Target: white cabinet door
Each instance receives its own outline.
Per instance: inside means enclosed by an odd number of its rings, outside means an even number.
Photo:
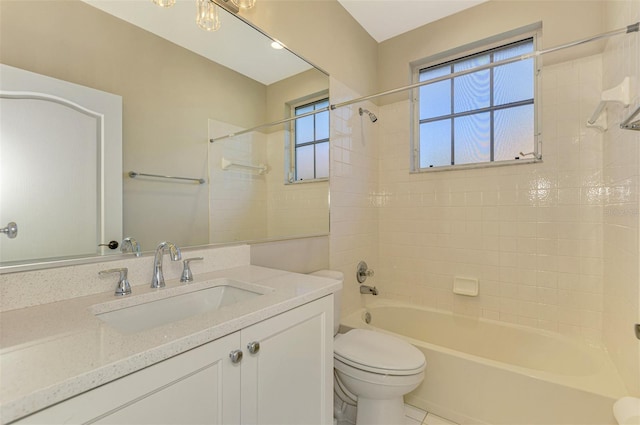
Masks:
[[[306,425],[332,423],[333,319],[333,297],[328,296],[246,328],[241,331],[242,349],[245,353],[242,362],[242,394],[241,419],[243,424]],[[247,345],[257,341],[260,345],[259,351],[254,354],[249,353]]]
[[[107,384],[29,416],[16,423],[23,424],[97,423],[102,424],[221,424],[240,424],[240,364],[232,364],[228,354],[239,347],[240,335],[236,332]]]

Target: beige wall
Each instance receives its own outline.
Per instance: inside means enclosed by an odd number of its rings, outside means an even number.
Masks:
[[[290,116],[291,112],[290,110],[285,111],[287,103],[293,101],[312,95],[323,93],[328,95],[329,87],[329,77],[323,73],[315,69],[311,69],[291,77],[269,85],[266,92],[267,98],[267,122],[274,122]],[[283,130],[284,126],[273,126],[264,130],[270,132]]]
[[[388,40],[380,44],[378,58],[379,90],[384,91],[411,83],[410,70],[410,63],[455,48],[538,22],[542,22],[543,26],[542,44],[539,49],[552,47],[603,32],[603,8],[607,1],[512,1],[492,0]],[[577,48],[565,51],[559,56],[545,56],[545,63],[550,64],[596,53],[601,50],[602,45],[592,44],[584,48]],[[379,104],[385,104],[408,98],[407,92],[382,98]]]
[[[123,97],[123,141],[124,171],[207,178],[208,119],[212,117],[244,127],[265,121],[266,90],[265,86],[125,22],[114,18],[79,1],[5,1],[0,1],[0,61],[10,65],[113,93]],[[208,196],[207,185],[167,183],[124,177],[124,236],[133,236],[141,242],[143,249],[151,251],[160,240],[170,240],[182,246],[208,244]]]

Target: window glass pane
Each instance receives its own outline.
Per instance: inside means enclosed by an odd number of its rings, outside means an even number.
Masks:
[[[329,100],[327,99],[323,101],[321,101],[315,104],[315,110],[329,107]]]
[[[447,65],[440,66],[432,68],[422,69],[419,73],[419,80],[420,82],[439,77],[444,76],[451,73],[451,65],[447,64]]]
[[[316,178],[325,178],[329,177],[329,144],[330,143],[326,142],[315,144],[316,150]]]
[[[310,180],[314,178],[314,146],[312,145],[305,146],[296,148],[296,180]]]
[[[454,119],[454,132],[455,136],[454,147],[454,160],[455,164],[464,164],[490,161],[490,112],[483,113],[460,117]]]
[[[479,54],[481,55],[474,56],[454,63],[454,72],[458,72],[475,68],[479,66],[486,65],[490,63],[490,54]]]
[[[315,115],[316,125],[315,132],[316,132],[315,136],[315,140],[329,139],[329,112],[327,111],[325,112],[321,112]],[[320,109],[319,107],[315,109]]]
[[[494,111],[494,161],[507,160],[512,160],[522,152],[527,153],[532,151],[534,146],[534,105],[527,105],[518,107]]]
[[[420,108],[420,119],[425,119],[450,114],[451,112],[451,80],[446,80],[435,83],[426,85],[419,88]],[[419,76],[420,82],[450,74],[451,72],[451,64],[439,67],[421,70]]]
[[[431,166],[444,166],[451,165],[451,119],[442,120],[426,123],[420,125],[420,168],[428,168]]]
[[[295,115],[301,115],[310,112],[314,110],[314,105],[312,104],[309,105],[297,107],[295,109]]]
[[[497,67],[494,70],[494,104],[499,105],[533,98],[534,62],[532,58]],[[524,42],[512,45],[494,52],[494,62],[496,62],[533,52],[533,40],[528,40]]]
[[[420,103],[420,119],[426,119],[451,114],[451,88],[452,80],[446,80],[420,87],[419,91]]]
[[[490,106],[490,70],[481,71],[455,78],[454,81],[454,112],[456,113],[473,110]],[[467,59],[454,64],[454,71],[457,72],[488,64],[490,59],[490,55],[486,54]]]
[[[456,113],[474,110],[490,106],[490,70],[485,70],[455,78],[454,81],[454,112]]]
[[[533,59],[528,59],[497,67],[494,70],[494,105],[500,105],[523,100],[533,99],[534,95],[533,90],[534,80]]]
[[[306,117],[300,118],[296,120],[295,129],[295,133],[296,145],[304,143],[314,141],[314,117],[315,116],[311,115]]]
[[[533,52],[533,40],[529,40],[522,43],[515,44],[505,48],[494,51],[494,62],[496,62],[507,59],[515,57],[524,54]]]

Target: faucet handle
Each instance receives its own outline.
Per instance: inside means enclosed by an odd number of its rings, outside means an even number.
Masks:
[[[128,268],[116,268],[100,271],[99,274],[101,277],[107,274],[116,273],[120,273],[118,284],[115,291],[115,296],[121,296],[128,295],[132,293],[131,287],[127,277],[128,272]]]
[[[374,271],[369,269],[367,263],[363,261],[358,262],[356,277],[357,277],[357,281],[361,284],[365,282],[368,276],[369,277],[370,277],[374,275]]]
[[[194,257],[183,260],[183,270],[182,275],[180,281],[183,282],[189,282],[193,281],[193,274],[190,268],[190,262],[193,261],[198,260],[202,260],[205,258],[201,257]]]

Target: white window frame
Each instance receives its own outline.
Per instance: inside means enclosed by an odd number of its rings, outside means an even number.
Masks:
[[[519,159],[448,165],[420,168],[420,116],[419,89],[413,89],[411,96],[411,106],[412,126],[410,159],[411,163],[411,173],[416,173],[502,166],[538,162],[542,162],[541,111],[541,71],[542,61],[539,56],[534,56],[534,96],[533,100],[534,112],[534,130],[533,155],[528,155]],[[533,51],[537,51],[542,42],[541,22],[469,44],[438,54],[411,63],[412,83],[418,83],[420,71],[426,68],[433,67],[487,51],[528,39],[533,39]]]
[[[303,180],[296,180],[297,167],[296,160],[296,137],[295,128],[296,120],[292,119],[289,123],[287,131],[288,135],[285,145],[285,184],[301,184],[328,181],[329,177],[318,178]],[[319,102],[324,100],[329,101],[329,95],[328,90],[309,96],[291,101],[286,103],[290,116],[294,118],[296,108],[310,104]],[[313,144],[320,143],[330,143],[330,136],[325,140],[319,142],[314,139]],[[328,165],[330,165],[330,159]],[[330,123],[329,128],[330,131]]]

